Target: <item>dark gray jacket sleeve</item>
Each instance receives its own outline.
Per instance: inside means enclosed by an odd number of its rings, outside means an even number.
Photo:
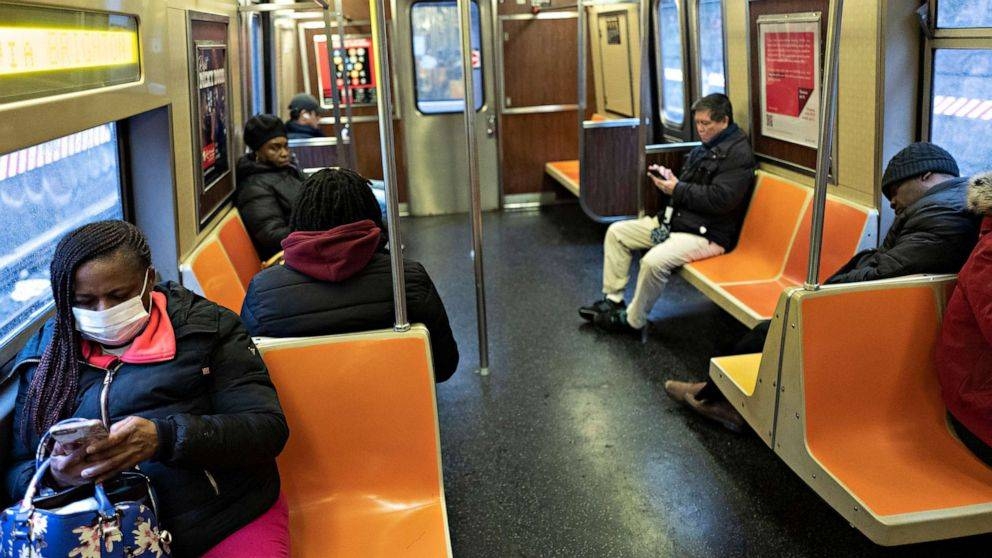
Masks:
[[[261,258],[266,259],[282,250],[281,241],[289,235],[291,231],[289,223],[283,214],[276,196],[271,187],[261,176],[257,175],[247,180],[241,187],[237,195],[237,206],[246,228],[259,250]]]
[[[280,453],[288,438],[288,426],[266,367],[246,331],[233,313],[220,307],[219,329],[210,359],[211,392],[213,415],[176,414],[157,421],[161,448],[157,459],[171,464],[209,468],[242,467],[255,463],[264,463],[274,458]]]
[[[431,279],[421,264],[415,263],[415,273],[406,272],[408,277],[416,277],[417,282],[422,284],[418,286],[412,285],[410,287],[419,287],[420,292],[415,296],[411,296],[408,301],[411,321],[422,321],[430,333],[430,343],[436,382],[443,382],[449,378],[455,373],[459,360],[459,353],[444,305]]]
[[[921,273],[956,273],[963,264],[974,245],[976,231],[973,217],[954,208],[938,204],[932,204],[919,210],[899,226],[894,223],[880,250],[871,250],[859,253],[840,270],[827,280],[827,284],[847,283],[883,279]]]

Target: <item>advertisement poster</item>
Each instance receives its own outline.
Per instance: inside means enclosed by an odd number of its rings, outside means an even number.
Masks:
[[[336,81],[341,101],[346,102],[345,78],[348,80],[347,89],[351,94],[350,102],[357,105],[376,103],[376,88],[373,66],[374,62],[371,36],[345,37],[343,50],[340,46],[339,36],[332,36],[333,56],[336,69]],[[313,36],[313,43],[318,70],[318,88],[321,98],[321,104],[326,108],[333,107],[333,93],[331,89],[330,68],[325,44],[327,37],[323,34],[318,34]]]
[[[818,15],[814,14],[799,18],[763,17],[758,20],[759,33],[758,42],[760,54],[759,67],[761,100],[760,113],[762,135],[813,148],[817,148],[818,126],[820,107],[820,24]]]
[[[196,52],[197,84],[200,133],[201,169],[203,176],[203,188],[206,192],[223,176],[229,171],[229,161],[227,141],[228,133],[227,126],[226,45],[196,43]]]

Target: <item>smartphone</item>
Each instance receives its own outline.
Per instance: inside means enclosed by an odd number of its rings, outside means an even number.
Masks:
[[[88,419],[80,418],[78,419],[70,419],[53,425],[49,430],[51,437],[63,445],[77,445],[83,443],[87,443],[108,437],[108,431],[100,419]]]
[[[664,180],[664,177],[658,169],[653,168],[649,168],[648,173],[652,176],[656,177],[656,178]]]

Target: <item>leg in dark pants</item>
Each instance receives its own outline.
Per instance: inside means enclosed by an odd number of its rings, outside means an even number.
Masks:
[[[762,321],[750,331],[738,340],[731,351],[723,356],[755,353],[762,352],[765,341],[769,332],[770,321]],[[701,390],[695,394],[695,398],[701,401],[712,402],[717,402],[726,401],[726,398],[710,378]]]

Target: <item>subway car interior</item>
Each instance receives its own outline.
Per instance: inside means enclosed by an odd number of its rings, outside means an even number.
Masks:
[[[933,142],[952,156],[962,178],[992,171],[992,0],[30,0],[0,0],[0,410],[5,464],[15,435],[19,352],[54,313],[52,257],[65,234],[89,222],[123,218],[146,234],[158,281],[173,281],[240,316],[253,277],[273,262],[256,248],[238,204],[237,160],[249,151],[245,123],[260,113],[292,120],[291,103],[301,92],[312,96],[314,138],[289,138],[294,165],[306,176],[328,167],[351,169],[370,180],[381,207],[393,274],[392,326],[322,336],[254,339],[285,413],[290,439],[277,460],[294,556],[475,557],[986,556],[992,540],[992,469],[960,440],[941,395],[936,352],[959,269],[920,270],[875,280],[825,284],[863,250],[887,250],[893,228],[906,227],[901,185],[887,190],[893,158],[913,142]],[[728,163],[730,133],[750,158],[739,200],[717,212],[737,229],[728,246],[705,227],[677,228],[693,191],[677,178]],[[431,330],[409,317],[402,258],[423,264],[443,302],[460,357],[453,377],[435,384]],[[734,419],[709,420],[666,389],[668,380],[704,382],[721,393]],[[691,237],[703,243],[660,273],[649,255],[658,246]],[[620,224],[657,216],[638,242],[620,236]],[[731,348],[755,328],[767,328],[767,338],[742,355]],[[706,99],[725,99],[733,108],[725,117]],[[661,292],[644,306],[642,288]],[[610,245],[623,246],[627,260],[611,255]],[[604,286],[611,275],[620,277],[619,291]],[[5,493],[4,508],[24,495]]]

